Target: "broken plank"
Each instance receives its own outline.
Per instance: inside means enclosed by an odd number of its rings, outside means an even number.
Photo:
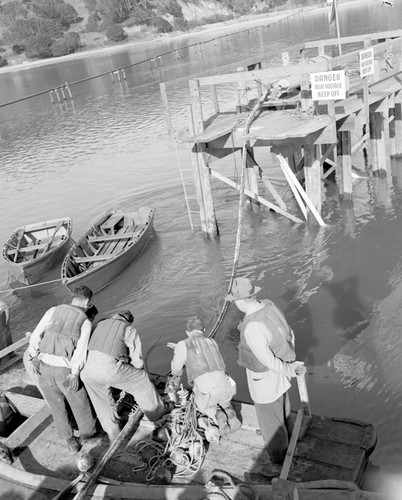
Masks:
[[[43,407],[35,414],[31,416],[21,425],[5,440],[5,444],[12,449],[19,447],[26,441],[27,441],[37,428],[47,420],[51,415],[50,409],[44,401],[43,403]]]

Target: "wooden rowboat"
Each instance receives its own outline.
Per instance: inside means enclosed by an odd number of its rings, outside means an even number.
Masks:
[[[154,214],[154,210],[147,207],[141,207],[135,212],[127,212],[120,209],[113,209],[106,212],[70,249],[63,262],[61,272],[62,282],[71,290],[78,286],[87,285],[94,293],[104,288],[120,275],[140,254],[149,240],[152,234]]]
[[[17,228],[3,246],[2,256],[8,268],[13,277],[22,282],[28,285],[35,283],[41,279],[43,275],[60,263],[70,247],[71,243],[72,222],[70,218],[62,218],[53,220],[36,223]]]

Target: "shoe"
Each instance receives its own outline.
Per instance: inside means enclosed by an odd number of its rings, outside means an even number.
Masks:
[[[77,453],[80,451],[81,447],[81,445],[77,437],[73,436],[68,439],[67,440],[67,445],[70,452]]]
[[[98,431],[94,434],[91,436],[82,436],[79,438],[79,442],[82,446],[85,445],[90,444],[91,446],[95,446],[100,445],[102,441],[105,434],[102,429],[102,431]]]

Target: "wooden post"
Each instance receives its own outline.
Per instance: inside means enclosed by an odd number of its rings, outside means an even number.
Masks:
[[[394,102],[394,113],[395,135],[395,156],[402,156],[402,90],[400,90],[395,93]]]
[[[396,152],[395,129],[395,95],[393,92],[389,97],[389,112],[388,116],[389,120],[389,124],[388,131],[389,137],[390,153],[391,157],[395,157],[396,156]]]
[[[372,148],[372,170],[374,175],[377,175],[386,173],[386,149],[384,129],[385,125],[386,113],[388,116],[388,104],[385,98],[383,100],[375,104],[370,107],[370,136]]]
[[[219,104],[218,100],[217,93],[216,85],[212,85],[210,86],[212,101],[215,114],[219,114]]]
[[[311,201],[318,213],[321,214],[322,195],[321,176],[321,167],[319,155],[320,150],[319,146],[312,144],[304,145],[305,169],[304,167],[305,177],[305,187],[307,196]],[[308,220],[311,219],[311,214],[308,214]]]
[[[338,134],[338,138],[337,155],[338,157],[336,173],[339,193],[341,198],[346,199],[351,199],[352,197],[353,186],[352,175],[352,162],[351,131],[340,131]]]
[[[308,73],[301,75],[301,107],[302,111],[309,112],[314,105],[312,98],[310,87],[310,75]]]
[[[247,148],[246,169],[246,186],[252,193],[258,197],[258,183],[257,174],[254,168],[256,164],[253,153],[252,148]],[[255,211],[259,211],[260,203],[254,199],[247,198],[247,202],[250,208]]]
[[[159,84],[162,102],[163,110],[164,110],[165,118],[167,126],[168,134],[171,138],[174,138],[174,130],[171,118],[168,100],[166,90],[165,83],[163,82]]]
[[[206,160],[206,148],[205,144],[195,144],[195,150],[199,167],[198,169],[200,182],[201,191],[199,199],[200,204],[200,212],[204,212],[205,216],[205,222],[201,218],[202,230],[206,233],[208,237],[214,238],[219,235],[218,227],[216,219],[212,194],[212,188],[210,176],[210,170]],[[194,124],[194,133],[198,134],[204,131],[204,127],[202,111],[200,86],[198,78],[189,82],[192,109]]]

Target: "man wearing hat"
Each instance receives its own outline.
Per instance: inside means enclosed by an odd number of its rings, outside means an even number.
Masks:
[[[174,347],[174,354],[171,364],[171,373],[173,377],[181,377],[185,366],[188,383],[193,387],[194,403],[197,409],[202,413],[218,424],[221,435],[239,429],[241,425],[231,405],[230,401],[236,392],[236,385],[234,381],[226,372],[226,367],[215,340],[204,337],[205,329],[202,320],[196,316],[187,319],[186,332],[188,338],[175,344],[168,343],[168,347]]]
[[[143,364],[141,342],[138,334],[133,325],[134,318],[130,310],[120,310],[109,318],[100,321],[92,334],[88,346],[88,354],[85,366],[81,373],[81,378],[88,392],[90,398],[103,429],[109,436],[110,441],[114,441],[120,432],[119,423],[115,405],[110,392],[112,387],[126,392],[132,395],[140,408],[151,421],[156,421],[166,412],[164,404],[144,369]]]
[[[234,280],[231,292],[225,300],[234,302],[238,309],[246,314],[240,327],[240,342],[238,348],[238,364],[246,368],[247,379],[250,395],[253,400],[261,433],[271,459],[273,471],[278,470],[282,464],[287,450],[289,437],[291,433],[290,404],[287,392],[290,387],[290,378],[306,373],[306,369],[303,363],[295,361],[294,335],[283,314],[271,300],[259,300],[255,297],[261,288],[252,284],[249,279],[240,277]]]

